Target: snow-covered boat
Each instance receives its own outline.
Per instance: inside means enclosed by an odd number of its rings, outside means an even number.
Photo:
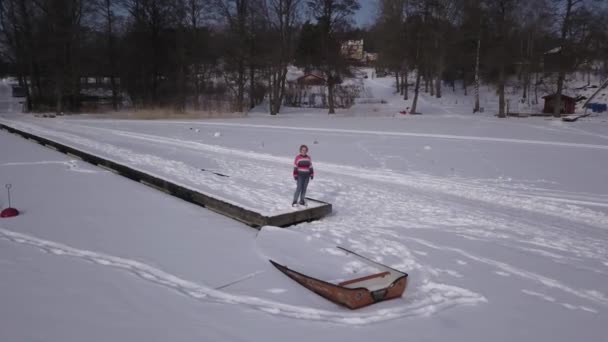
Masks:
[[[378,302],[395,298],[401,297],[407,288],[408,274],[375,262],[356,253],[346,249],[337,247],[383,270],[380,272],[353,279],[340,282],[336,284],[318,279],[301,273],[291,269],[272,260],[269,260],[275,267],[292,279],[306,288],[331,301],[337,304],[345,306],[351,309],[356,309],[370,305]]]

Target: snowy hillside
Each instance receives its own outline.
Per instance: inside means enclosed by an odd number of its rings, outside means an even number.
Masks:
[[[287,228],[286,235],[257,230],[0,130],[0,185],[12,183],[13,205],[23,212],[18,218],[0,219],[0,341],[346,341],[601,341],[605,338],[608,315],[608,186],[608,119],[599,116],[568,123],[550,118],[498,119],[491,114],[472,115],[468,104],[447,93],[439,102],[423,94],[420,101],[421,116],[399,115],[404,102],[398,102],[388,79],[365,79],[373,98],[386,98],[386,103],[360,103],[331,117],[320,110],[294,110],[277,117],[253,113],[247,118],[216,120],[129,121],[81,117],[39,118],[18,112],[19,107],[7,94],[0,100],[0,122],[85,150],[258,210],[270,212],[289,208],[295,185],[291,176],[293,159],[300,144],[309,144],[316,175],[309,188],[309,196],[333,203],[334,214],[322,220]],[[277,271],[268,261],[269,256],[318,276],[339,279],[353,274],[353,264],[336,262],[329,246],[343,246],[409,274],[410,283],[404,297],[352,311],[328,302]],[[2,192],[0,207],[9,206]],[[228,175],[222,178],[202,168]]]
[[[409,100],[404,101],[400,95],[395,93],[395,77],[371,78],[372,70],[362,69],[371,76],[364,80],[366,90],[355,106],[345,112],[351,115],[364,116],[392,116],[412,106],[413,92],[413,85],[409,90]],[[437,115],[456,115],[471,114],[474,106],[474,89],[469,85],[465,91],[461,81],[457,81],[454,87],[444,84],[442,88],[442,98],[437,98],[424,91],[424,87],[421,87],[418,109],[421,113]],[[543,96],[554,93],[555,89],[546,84],[547,80],[540,84],[535,94],[532,90],[529,98],[523,100],[520,82],[514,78],[507,83],[506,100],[509,112],[534,114],[542,112],[544,103]],[[590,77],[579,73],[569,75],[564,87],[564,94],[575,98],[579,97],[590,98],[605,81],[596,76]],[[480,88],[480,105],[484,112],[476,115],[488,116],[495,115],[498,111],[498,97],[495,86],[490,84],[483,84]],[[608,103],[608,87],[599,91],[593,102]],[[584,101],[578,101],[576,108],[576,113],[584,113]],[[415,73],[410,73],[409,84],[415,84]]]

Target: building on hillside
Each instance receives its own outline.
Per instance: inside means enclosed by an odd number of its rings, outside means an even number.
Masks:
[[[326,84],[326,80],[323,74],[319,72],[308,72],[310,73],[305,73],[304,75],[297,78],[296,81],[297,84],[305,86],[325,86]]]
[[[364,39],[358,40],[349,40],[342,42],[341,47],[341,55],[351,62],[357,64],[363,64],[367,65],[374,62],[378,60],[378,54],[365,51],[364,48]]]
[[[12,85],[12,97],[18,97],[16,98],[26,97],[27,93],[26,92],[26,87],[24,86],[16,85]]]
[[[370,63],[376,62],[378,59],[378,53],[364,52],[364,55],[365,63],[369,64]]]
[[[285,95],[284,104],[293,107],[318,108],[328,108],[328,96],[327,81],[323,73],[317,71],[306,73],[294,79],[288,80]],[[358,97],[362,90],[362,86],[349,81],[344,81],[339,79],[334,87],[334,103],[336,108],[348,108],[354,104],[354,100]]]
[[[342,56],[350,60],[361,62],[364,61],[365,54],[364,51],[364,39],[358,40],[349,40],[342,42],[341,47],[341,52]]]
[[[575,110],[577,99],[566,95],[562,95],[560,103],[562,107],[560,111],[561,114],[574,114]],[[543,113],[554,113],[554,108],[555,94],[551,94],[543,97],[544,103]]]
[[[322,72],[315,71],[311,72],[308,72],[303,75],[298,77],[294,80],[288,80],[285,98],[285,103],[290,106],[297,107],[319,108],[323,108],[327,106],[327,96],[326,89],[327,81]]]

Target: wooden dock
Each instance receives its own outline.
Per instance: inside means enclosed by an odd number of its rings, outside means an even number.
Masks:
[[[265,215],[209,195],[174,183],[170,180],[161,178],[116,162],[74,148],[12,127],[1,123],[0,128],[65,154],[79,158],[89,163],[112,171],[120,175],[186,201],[203,207],[241,222],[258,229],[263,226],[267,225],[281,227],[285,227],[297,224],[321,219],[332,212],[332,204],[312,199],[307,199],[314,204],[307,208],[285,212],[274,215]]]

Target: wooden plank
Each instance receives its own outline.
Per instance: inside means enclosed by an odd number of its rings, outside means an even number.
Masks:
[[[81,156],[75,155],[73,154],[68,152],[67,154],[66,152],[67,155],[73,158],[75,158],[81,160],[83,159],[79,157]]]
[[[387,271],[383,271],[385,272],[382,272],[366,276],[338,283],[339,286],[345,286],[360,282],[367,280],[378,278],[382,278],[391,274]]]
[[[270,216],[265,215],[216,198],[211,195],[187,188],[165,179],[160,178],[130,167],[77,149],[24,131],[19,130],[7,125],[0,123],[0,128],[8,131],[70,156],[79,158],[86,162],[111,171],[122,176],[141,183],[186,201],[208,209],[256,228],[268,225],[280,227],[285,227],[296,224],[320,219],[332,212],[332,204],[308,198],[309,201],[321,204],[306,209]]]

